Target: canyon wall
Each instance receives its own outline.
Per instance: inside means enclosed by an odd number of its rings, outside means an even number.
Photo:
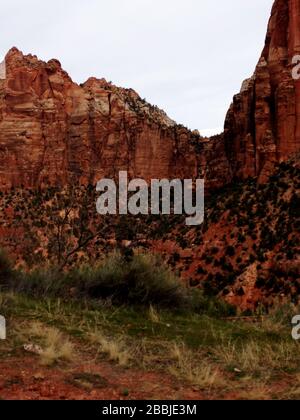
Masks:
[[[87,82],[80,86],[73,82],[57,60],[50,60],[47,64],[30,55],[25,56],[17,49],[13,47],[6,56],[6,79],[0,84],[0,185],[2,189],[23,185],[29,187],[60,185],[72,182],[84,184],[93,184],[103,177],[116,177],[120,170],[127,170],[132,177],[141,177],[148,180],[152,178],[194,178],[200,175],[206,177],[209,186],[214,187],[221,183],[216,169],[222,172],[225,179],[230,180],[229,166],[225,156],[222,138],[209,142],[201,137],[198,132],[192,132],[171,120],[164,112],[142,100],[136,92],[130,89],[119,88],[101,79],[90,78]],[[207,162],[208,158],[215,161],[213,171],[208,167]],[[216,148],[212,148],[212,144],[216,144]],[[219,159],[220,148],[222,152]]]
[[[102,79],[91,78],[81,85],[74,83],[55,58],[46,63],[31,55],[23,55],[17,48],[11,48],[6,57],[6,78],[0,81],[0,188],[5,189],[18,186],[32,187],[67,184],[73,182],[84,184],[93,183],[104,177],[115,177],[120,170],[127,170],[132,177],[153,178],[186,178],[205,177],[207,190],[221,187],[234,179],[258,175],[263,182],[272,170],[275,162],[282,161],[300,150],[300,82],[292,79],[292,57],[300,51],[300,0],[275,0],[263,51],[253,77],[244,82],[240,93],[235,96],[225,121],[225,130],[222,135],[207,139],[172,121],[164,112],[142,100],[134,90],[118,88]]]
[[[235,96],[225,122],[225,147],[232,170],[233,175],[238,178],[244,178],[250,176],[259,176],[261,181],[265,181],[275,162],[285,160],[291,155],[300,151],[300,81],[294,80],[292,76],[292,61],[294,56],[300,53],[300,0],[276,0],[273,7],[266,38],[265,46],[253,77],[244,82],[240,93]]]

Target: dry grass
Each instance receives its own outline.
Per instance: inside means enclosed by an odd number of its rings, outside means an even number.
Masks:
[[[110,361],[116,362],[119,366],[125,367],[129,365],[133,357],[133,355],[131,351],[128,347],[125,342],[122,338],[114,339],[105,337],[100,331],[98,331],[88,334],[89,341],[93,344],[100,346],[100,350],[103,354],[107,355]]]
[[[1,343],[1,353],[19,351],[26,344],[39,347],[42,351],[37,357],[42,363],[47,365],[66,360],[72,360],[74,352],[71,342],[75,339],[78,344],[77,353],[93,358],[93,363],[97,363],[100,354],[102,360],[109,360],[121,366],[173,375],[175,383],[198,389],[208,398],[227,398],[256,400],[277,399],[300,399],[299,344],[291,339],[289,325],[282,322],[270,319],[258,324],[223,322],[206,316],[174,314],[173,319],[164,311],[159,311],[154,307],[150,307],[148,311],[136,311],[125,307],[85,306],[79,309],[77,305],[69,306],[60,300],[30,301],[26,298],[0,293],[0,308],[7,317],[9,324],[9,339]],[[75,380],[90,388],[88,379],[80,377]],[[40,319],[44,322],[30,322],[23,319]],[[70,334],[70,341],[66,338]],[[58,330],[52,326],[57,325]]]
[[[158,323],[157,324],[161,322],[160,316],[157,310],[151,305],[150,304],[149,313],[148,311],[149,319],[150,321],[154,323]]]
[[[285,398],[290,399],[300,400],[300,374],[296,374],[294,382],[289,390],[285,394]]]
[[[70,340],[66,337],[58,330],[56,328],[45,326],[44,324],[37,322],[33,322],[28,325],[22,325],[17,331],[18,339],[25,343],[29,342],[32,344],[41,348],[39,355],[42,365],[50,366],[60,361],[65,361],[72,362],[75,358],[75,354],[74,347]]]
[[[72,343],[68,339],[64,338],[60,332],[54,329],[50,329],[47,333],[45,337],[45,347],[41,355],[41,360],[42,364],[47,365],[51,365],[60,360],[68,361],[72,361],[74,358],[74,348]]]
[[[297,343],[293,342],[284,341],[272,345],[268,344],[263,345],[256,341],[252,340],[239,346],[235,344],[229,343],[225,344],[213,349],[213,353],[219,362],[227,366],[241,370],[242,373],[253,374],[270,370],[271,369],[283,369],[286,367],[292,367],[294,363],[296,353],[298,349]]]
[[[200,388],[209,389],[224,386],[225,382],[223,377],[220,371],[212,366],[207,360],[196,360],[194,354],[183,344],[174,344],[170,352],[170,357],[174,363],[169,369],[171,374],[192,384]]]
[[[256,401],[260,400],[261,401],[270,400],[271,398],[271,390],[266,383],[252,383],[250,388],[249,389],[240,391],[237,395],[237,399],[241,400]]]

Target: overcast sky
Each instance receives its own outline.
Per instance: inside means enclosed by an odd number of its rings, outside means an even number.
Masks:
[[[225,116],[233,95],[239,91],[242,81],[252,74],[262,50],[273,0],[88,0],[52,0],[48,2],[39,0],[1,0],[1,34],[0,59],[14,45],[26,53],[33,53],[45,60],[58,58],[75,82],[83,82],[90,76],[103,77],[117,85],[134,88],[142,97],[164,109],[170,117],[192,129],[198,128],[203,133],[219,131],[223,124]]]

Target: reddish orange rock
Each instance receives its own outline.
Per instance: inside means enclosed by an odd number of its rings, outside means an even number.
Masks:
[[[127,170],[131,176],[146,178],[193,178],[202,175],[207,177],[209,185],[217,185],[220,181],[215,173],[218,167],[223,173],[222,185],[224,179],[229,181],[229,168],[224,152],[223,142],[219,141],[215,148],[211,148],[215,141],[209,143],[196,132],[192,132],[171,120],[163,111],[141,99],[137,93],[131,89],[118,88],[102,79],[90,78],[87,82],[80,86],[72,82],[57,60],[51,60],[47,63],[38,60],[36,56],[29,55],[25,56],[17,49],[13,47],[6,56],[6,79],[0,81],[0,188],[9,188],[13,186],[22,186],[31,187],[67,184],[74,181],[84,184],[97,182],[100,178],[116,176],[120,170]],[[213,159],[215,163],[213,171],[207,166],[207,159]]]
[[[252,78],[244,82],[240,93],[236,95],[228,113],[225,124],[225,145],[228,158],[230,162],[233,174],[238,177],[259,176],[261,181],[265,181],[273,166],[274,162],[285,160],[292,154],[300,151],[300,82],[292,79],[292,60],[295,55],[300,53],[300,0],[276,0],[273,7],[265,44],[261,57]]]
[[[141,99],[135,91],[116,87],[102,79],[91,78],[81,86],[73,82],[56,59],[46,63],[31,55],[24,56],[17,48],[10,49],[6,57],[4,66],[0,65],[0,189],[16,186],[39,187],[54,185],[63,185],[73,182],[84,184],[93,184],[103,177],[115,177],[120,170],[128,170],[130,177],[155,178],[186,178],[205,177],[207,190],[221,187],[236,178],[242,179],[251,176],[257,176],[264,182],[276,163],[286,159],[292,154],[300,150],[300,82],[292,78],[292,58],[300,52],[300,0],[276,0],[273,7],[264,48],[253,77],[243,83],[241,91],[234,99],[226,118],[224,134],[208,139],[202,138],[197,131],[191,131],[171,120],[163,111]]]

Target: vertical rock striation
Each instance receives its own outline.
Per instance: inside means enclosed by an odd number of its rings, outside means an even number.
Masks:
[[[294,56],[300,53],[300,0],[276,0],[273,7],[266,38],[265,46],[253,77],[245,81],[239,94],[235,96],[226,118],[224,135],[226,152],[232,169],[233,175],[239,178],[244,178],[250,176],[259,176],[261,181],[265,181],[273,166],[274,162],[285,160],[292,154],[300,151],[300,81],[294,80],[292,76],[292,61]]]
[[[46,63],[31,55],[24,56],[17,48],[11,49],[6,56],[5,65],[0,65],[0,189],[17,186],[38,187],[53,185],[63,185],[73,182],[84,184],[93,183],[104,177],[115,177],[120,170],[127,170],[132,177],[153,178],[184,178],[205,177],[208,190],[221,187],[235,178],[243,179],[252,176],[258,176],[263,182],[272,170],[275,162],[282,161],[300,150],[300,82],[292,78],[292,58],[300,52],[300,0],[275,0],[268,28],[265,46],[253,77],[245,81],[239,94],[235,96],[226,118],[224,135],[206,139],[171,120],[164,112],[142,100],[135,91],[116,87],[102,79],[91,78],[81,86],[73,82],[56,59]]]

